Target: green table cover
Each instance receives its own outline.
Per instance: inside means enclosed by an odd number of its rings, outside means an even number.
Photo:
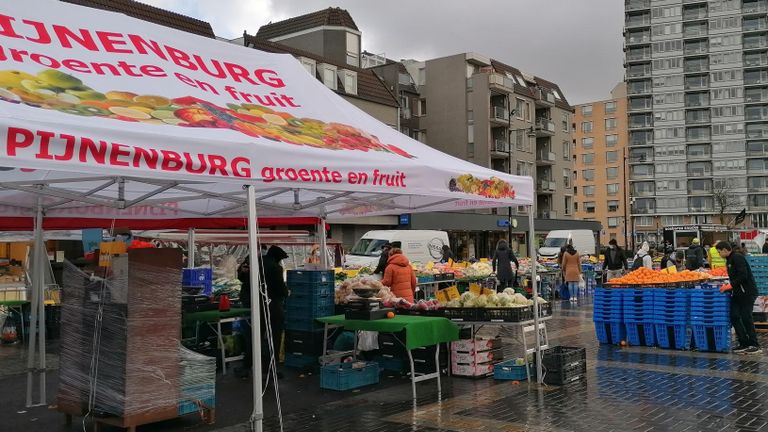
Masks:
[[[192,325],[198,322],[205,322],[214,323],[221,319],[236,317],[245,317],[250,316],[250,309],[246,308],[233,308],[228,311],[224,312],[216,310],[205,311],[186,313],[183,314],[183,325],[186,326]]]
[[[361,330],[393,333],[406,330],[406,348],[410,350],[417,348],[459,340],[459,327],[448,319],[441,317],[409,316],[396,315],[393,319],[367,320],[347,320],[344,315],[335,315],[316,319],[323,323],[342,326],[349,330]]]
[[[7,300],[5,301],[0,301],[0,306],[11,306],[11,307],[15,306],[19,306],[27,304],[31,303],[30,302],[26,300]]]

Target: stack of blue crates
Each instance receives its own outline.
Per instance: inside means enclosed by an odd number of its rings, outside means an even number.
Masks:
[[[182,286],[189,287],[200,287],[200,294],[210,296],[212,293],[212,269],[200,267],[201,268],[186,268],[182,269]]]
[[[690,349],[692,336],[689,318],[690,296],[690,289],[667,289],[661,288],[654,290],[653,300],[654,304],[653,311],[653,321],[655,325],[655,336],[660,347],[669,349],[671,348],[684,350]]]
[[[627,336],[627,342],[631,345],[636,345],[655,346],[655,333],[653,317],[654,305],[654,289],[643,288],[637,289],[628,288],[621,290],[623,294],[623,320],[626,326]]]
[[[287,272],[287,284],[291,293],[286,302],[286,320],[285,324],[286,332],[293,332],[296,338],[312,341],[323,337],[323,327],[316,319],[322,317],[333,315],[335,306],[334,301],[334,290],[335,280],[333,271],[320,271],[292,270]],[[318,365],[318,355],[317,351],[305,352],[290,352],[286,350],[285,364],[289,367],[302,368]],[[313,344],[307,342],[307,346]]]
[[[730,296],[719,292],[718,288],[707,285],[703,285],[701,289],[695,289],[690,292],[691,299],[690,308],[691,320],[696,348],[701,351],[729,352],[731,347]]]
[[[586,290],[584,294],[590,294],[594,292],[598,285],[596,277],[596,270],[595,265],[589,264],[582,264],[582,271],[586,284]]]
[[[747,259],[750,266],[757,285],[759,296],[768,296],[768,255],[757,255],[759,256],[749,255]]]
[[[623,295],[621,289],[605,288],[599,288],[595,290],[593,314],[593,319],[596,331],[596,335],[599,342],[605,344],[618,344],[626,338],[626,329],[623,322],[622,299]]]

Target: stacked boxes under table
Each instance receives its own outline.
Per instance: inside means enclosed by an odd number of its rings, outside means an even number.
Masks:
[[[334,273],[330,271],[315,271],[293,270],[287,272],[287,284],[291,294],[286,301],[286,314],[285,329],[286,351],[285,364],[289,367],[302,368],[318,365],[318,359],[322,352],[324,340],[323,327],[315,319],[334,314]]]
[[[503,360],[502,345],[501,339],[498,338],[494,339],[462,339],[451,343],[451,368],[452,374],[457,376],[480,377],[492,375],[496,364]]]

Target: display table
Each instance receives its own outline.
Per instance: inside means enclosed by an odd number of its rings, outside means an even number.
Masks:
[[[228,311],[221,311],[215,310],[187,313],[183,314],[182,321],[182,326],[187,327],[194,326],[195,332],[195,342],[197,345],[199,334],[200,325],[207,325],[216,333],[222,362],[222,372],[226,375],[226,363],[243,360],[243,355],[230,357],[226,357],[222,331],[221,327],[223,323],[230,323],[241,320],[249,321],[250,315],[250,309],[244,308],[233,308]]]
[[[448,319],[440,317],[406,316],[396,315],[393,319],[370,320],[347,320],[344,315],[328,316],[316,319],[325,324],[325,340],[323,356],[327,356],[328,329],[342,327],[348,330],[359,331],[373,331],[383,333],[397,333],[405,330],[406,338],[404,346],[408,354],[411,371],[411,375],[413,398],[416,399],[416,383],[436,378],[439,392],[441,388],[439,356],[439,344],[459,340],[459,327]],[[411,349],[436,345],[435,356],[435,362],[436,368],[435,372],[426,374],[416,374]],[[355,337],[355,349],[357,344]]]

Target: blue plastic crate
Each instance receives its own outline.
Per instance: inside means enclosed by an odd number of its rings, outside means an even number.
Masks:
[[[325,311],[335,304],[335,297],[330,295],[320,297],[316,296],[296,296],[298,297],[291,296],[286,299],[286,310],[293,309],[316,309],[321,308]]]
[[[634,321],[632,322],[625,322],[627,333],[627,340],[630,345],[642,346],[641,345],[652,347],[656,344],[654,324],[642,321]]]
[[[692,334],[690,325],[684,324],[677,324],[673,325],[661,324],[656,324],[655,328],[656,338],[660,347],[669,349],[673,348],[676,349],[685,350],[690,349]],[[669,337],[671,333],[673,339]]]
[[[320,270],[289,270],[287,273],[287,282],[289,286],[295,283],[304,284],[333,283],[335,280],[335,275],[334,271]]]
[[[378,356],[374,359],[379,365],[380,369],[389,371],[400,372],[404,371],[406,368],[406,364],[405,359],[397,357],[382,355],[383,356]]]
[[[288,287],[291,292],[291,296],[321,296],[334,295],[335,286],[333,282],[329,283],[296,283],[288,284]]]
[[[516,360],[512,359],[499,363],[494,366],[494,379],[499,380],[515,380],[520,381],[527,380],[527,374],[526,365],[517,365]]]
[[[318,322],[313,319],[299,318],[292,316],[290,316],[286,313],[285,329],[288,330],[295,331],[310,332],[319,330],[324,329],[324,324]]]
[[[607,321],[608,328],[612,343],[617,344],[621,341],[626,340],[626,327],[624,323],[619,321]]]
[[[211,268],[186,268],[182,270],[182,286],[197,287],[202,288],[200,294],[209,296],[213,293],[212,272]]]
[[[180,398],[178,404],[178,415],[185,415],[201,411],[204,408],[215,409],[216,405],[215,400],[215,383],[208,384],[188,385],[181,388]]]
[[[730,352],[731,346],[731,327],[729,323],[728,325],[711,326],[697,325],[693,325],[693,331],[696,348],[700,351]]]
[[[285,366],[290,368],[294,368],[301,369],[314,367],[319,365],[319,361],[317,356],[300,355],[289,353],[285,353]]]
[[[417,276],[417,282],[420,283],[427,283],[434,282],[435,280],[434,276]]]
[[[355,363],[345,363],[323,366],[321,369],[320,387],[324,389],[343,391],[379,383],[379,365],[375,362],[368,362],[361,368],[354,368]]]
[[[286,323],[293,321],[305,321],[312,322],[317,318],[334,315],[335,309],[335,305],[332,303],[308,307],[295,305],[286,308]]]
[[[596,333],[596,337],[601,344],[606,344],[610,343],[610,337],[607,329],[606,322],[604,321],[595,320],[594,323]]]

